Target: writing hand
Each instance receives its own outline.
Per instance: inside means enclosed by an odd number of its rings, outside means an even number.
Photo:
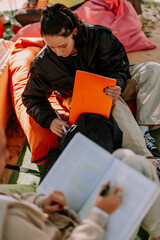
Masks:
[[[55,118],[55,120],[54,118],[50,125],[50,130],[58,136],[61,137],[65,134],[64,133],[62,126],[64,126],[68,128],[71,126],[66,122],[66,121],[58,119],[59,118]]]
[[[118,186],[108,183],[103,185],[102,186],[100,190],[99,195],[97,197],[96,201],[94,205],[104,211],[108,213],[109,214],[113,213],[120,205],[121,203],[122,192],[123,192],[122,188],[118,187]],[[102,194],[106,188],[108,189],[109,187],[109,190],[106,191],[106,195]]]
[[[104,88],[104,91],[108,97],[109,97],[113,100],[117,100],[118,98],[121,94],[121,87],[117,86],[113,86],[115,87],[110,87]]]
[[[43,208],[45,212],[50,213],[57,211],[61,211],[64,207],[66,203],[65,198],[63,193],[59,191],[54,191],[53,193],[46,198],[44,199],[43,204]]]

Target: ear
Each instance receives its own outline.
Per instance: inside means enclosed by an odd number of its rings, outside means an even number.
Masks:
[[[75,35],[76,36],[78,31],[77,26],[73,31],[73,35]]]

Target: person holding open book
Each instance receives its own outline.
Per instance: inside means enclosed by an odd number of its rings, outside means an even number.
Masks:
[[[61,4],[56,4],[51,6],[47,6],[43,11],[41,23],[41,32],[45,45],[41,52],[36,57],[31,64],[28,83],[22,95],[23,104],[27,107],[27,113],[38,123],[43,127],[50,129],[56,135],[62,137],[64,133],[62,126],[69,127],[69,124],[63,119],[58,119],[46,96],[47,90],[52,90],[56,94],[58,102],[69,110],[71,106],[73,88],[76,70],[81,70],[116,79],[117,83],[115,87],[109,87],[105,89],[105,93],[114,101],[112,114],[123,133],[123,147],[131,149],[136,153],[152,158],[160,158],[160,151],[154,145],[154,139],[149,135],[148,127],[160,124],[160,97],[159,93],[160,85],[160,65],[152,62],[130,65],[127,56],[125,49],[119,40],[112,34],[111,30],[105,27],[97,25],[91,25],[79,20],[77,16],[68,8]],[[137,117],[136,115],[137,124],[127,105],[124,101],[137,97]]]
[[[54,191],[50,196],[46,197],[45,195],[36,193],[26,193],[20,196],[16,194],[12,194],[6,191],[0,191],[0,240],[10,240],[14,239],[19,240],[46,239],[51,240],[99,240],[103,239],[106,224],[109,220],[109,215],[113,213],[120,205],[123,198],[123,189],[110,183],[102,185],[93,207],[88,217],[81,222],[75,212],[65,207],[65,197],[61,191]],[[160,240],[160,219],[159,215],[160,201],[160,196],[158,198],[147,214],[143,221],[144,228],[148,230],[153,240]],[[140,163],[137,164],[137,170],[141,172],[159,185],[158,179],[154,168],[150,162],[146,161],[139,156],[135,154],[136,161]],[[1,139],[0,146],[0,175],[1,177],[9,155],[5,134],[1,126],[0,127],[0,135]],[[120,158],[124,158],[126,163],[128,162],[131,166],[135,162],[130,159],[126,157],[125,151],[115,152],[115,156],[120,155]]]
[[[98,240],[102,239],[104,233],[103,229],[107,222],[108,216],[117,209],[121,202],[122,190],[119,186],[108,184],[103,185],[97,198],[93,209],[89,217],[79,226],[80,222],[75,213],[71,210],[64,208],[65,204],[65,198],[62,192],[58,191],[54,191],[50,196],[46,197],[41,194],[31,193],[27,193],[19,197],[15,195],[0,191],[0,240],[8,240],[15,239],[20,240],[23,238],[24,240],[33,239],[50,239],[54,240],[67,239],[92,239]],[[0,127],[0,135],[1,139],[0,146],[0,177],[2,174],[7,160],[9,156],[5,134],[1,126]]]

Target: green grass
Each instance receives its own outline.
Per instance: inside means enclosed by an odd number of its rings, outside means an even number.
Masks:
[[[151,21],[151,20],[146,19],[142,18],[141,21],[142,25],[142,29],[145,34],[147,37],[151,37],[152,30],[156,28],[155,27],[156,23]],[[154,9],[158,11],[158,14],[160,14],[160,4],[159,2],[149,1],[150,2],[143,0],[141,0],[141,2],[144,6],[146,8],[150,9]],[[156,17],[156,14],[152,15],[155,17]]]
[[[15,169],[12,173],[10,178],[8,184],[23,184],[34,185],[38,185],[40,179],[41,178],[33,174],[29,173],[20,172],[16,170]],[[39,170],[36,164],[32,163],[31,162],[31,153],[28,146],[27,142],[26,142],[23,148],[17,161],[17,166],[22,166],[26,168],[32,169],[38,171],[40,171]]]
[[[160,14],[160,2],[151,1],[141,0],[141,3],[145,5],[145,7],[153,9],[157,9]]]
[[[10,40],[14,35],[13,30],[12,32],[12,27],[13,25],[17,25],[21,26],[20,25],[16,20],[14,16],[17,10],[13,10],[15,11],[4,11],[3,13],[9,17],[10,19],[10,23],[5,25],[4,26],[5,30],[3,36],[4,39],[6,40]]]

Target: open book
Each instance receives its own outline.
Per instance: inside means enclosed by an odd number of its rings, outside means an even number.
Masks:
[[[40,193],[49,194],[54,190],[61,190],[65,195],[67,203],[67,206],[75,210],[81,219],[86,218],[90,211],[94,203],[100,188],[101,184],[109,181],[122,187],[124,191],[123,200],[121,205],[110,217],[106,230],[106,234],[104,239],[109,240],[129,240],[156,199],[160,193],[159,186],[138,172],[114,157],[104,149],[80,133],[77,132],[48,173],[39,186],[37,190]]]
[[[97,113],[109,118],[110,112],[111,111],[112,99],[106,95],[103,91],[104,88],[114,86],[116,85],[116,80],[95,74],[83,71],[77,70],[76,73],[73,92],[72,99],[71,112],[70,110],[69,122],[71,125],[74,124],[79,115],[83,113]]]

